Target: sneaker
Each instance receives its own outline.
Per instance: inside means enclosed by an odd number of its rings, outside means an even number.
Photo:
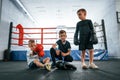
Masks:
[[[46,69],[49,71],[51,71],[51,65],[50,64],[46,64],[45,66],[45,70]]]
[[[98,69],[98,66],[93,63],[91,63],[90,65],[89,63],[89,68],[92,69]]]
[[[87,65],[84,63],[82,65],[82,69],[88,69]]]

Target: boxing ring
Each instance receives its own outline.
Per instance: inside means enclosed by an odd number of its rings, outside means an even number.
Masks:
[[[63,29],[66,30],[67,34],[67,39],[71,44],[72,48],[71,52],[71,56],[72,56],[74,60],[80,60],[81,56],[80,58],[81,51],[78,51],[78,46],[75,46],[73,43],[73,38],[75,30],[75,27],[58,26],[58,27],[41,28],[34,28],[24,27],[20,24],[19,24],[16,26],[10,25],[11,29],[10,32],[11,30],[11,35],[9,37],[10,44],[8,45],[11,51],[10,56],[11,56],[11,60],[15,61],[16,60],[26,60],[26,54],[28,46],[28,40],[30,39],[34,39],[36,43],[41,44],[44,46],[45,56],[43,57],[51,57],[50,54],[49,49],[51,48],[52,44],[53,44],[59,39],[59,35],[58,34],[59,30]],[[105,31],[104,20],[101,20],[100,26],[99,24],[95,22],[94,25],[94,29],[95,27],[96,34],[98,38],[99,43],[96,45],[94,45],[95,50],[94,59],[97,60],[108,60],[108,58],[107,43]],[[88,51],[86,51],[86,60],[90,59],[89,58]]]
[[[117,19],[117,23],[120,23],[120,12],[117,11],[116,14]]]

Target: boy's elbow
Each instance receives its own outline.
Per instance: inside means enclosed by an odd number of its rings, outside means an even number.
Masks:
[[[68,52],[68,56],[69,54],[70,56],[71,50],[68,50],[67,54]]]

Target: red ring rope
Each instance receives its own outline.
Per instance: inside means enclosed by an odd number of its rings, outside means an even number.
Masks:
[[[46,34],[57,34],[57,32],[44,32],[44,30],[49,30],[54,29],[52,30],[57,29],[55,27],[49,28],[22,28],[24,27],[20,24],[19,24],[15,27],[12,28],[16,28],[20,31],[18,32],[13,31],[12,34],[17,34],[20,36],[18,38],[14,37],[12,37],[12,40],[16,40],[19,42],[17,43],[11,43],[11,45],[20,45],[18,46],[28,45],[23,43],[25,39],[26,40],[31,40],[29,39],[40,40],[41,42],[41,44],[46,45],[53,45],[50,43],[51,44],[47,44],[43,43],[43,39],[55,40],[58,38],[44,38],[43,35]],[[32,37],[28,38],[24,38],[24,34],[40,34],[40,38],[30,38]],[[24,32],[24,30],[37,30],[40,29],[40,32]]]

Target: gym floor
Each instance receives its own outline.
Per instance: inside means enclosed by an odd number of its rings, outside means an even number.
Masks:
[[[25,61],[21,61],[7,62],[2,62],[1,60],[0,65],[0,80],[120,80],[120,60],[109,60],[107,61],[95,61],[95,62],[99,67],[99,69],[97,70],[88,69],[86,70],[81,69],[80,61],[75,61],[71,63],[74,64],[77,68],[77,70],[76,71],[68,70],[59,70],[55,68],[54,70],[53,68],[51,72],[49,72],[43,69],[34,69],[32,70],[28,69],[27,65]],[[88,60],[86,63],[88,64]]]

